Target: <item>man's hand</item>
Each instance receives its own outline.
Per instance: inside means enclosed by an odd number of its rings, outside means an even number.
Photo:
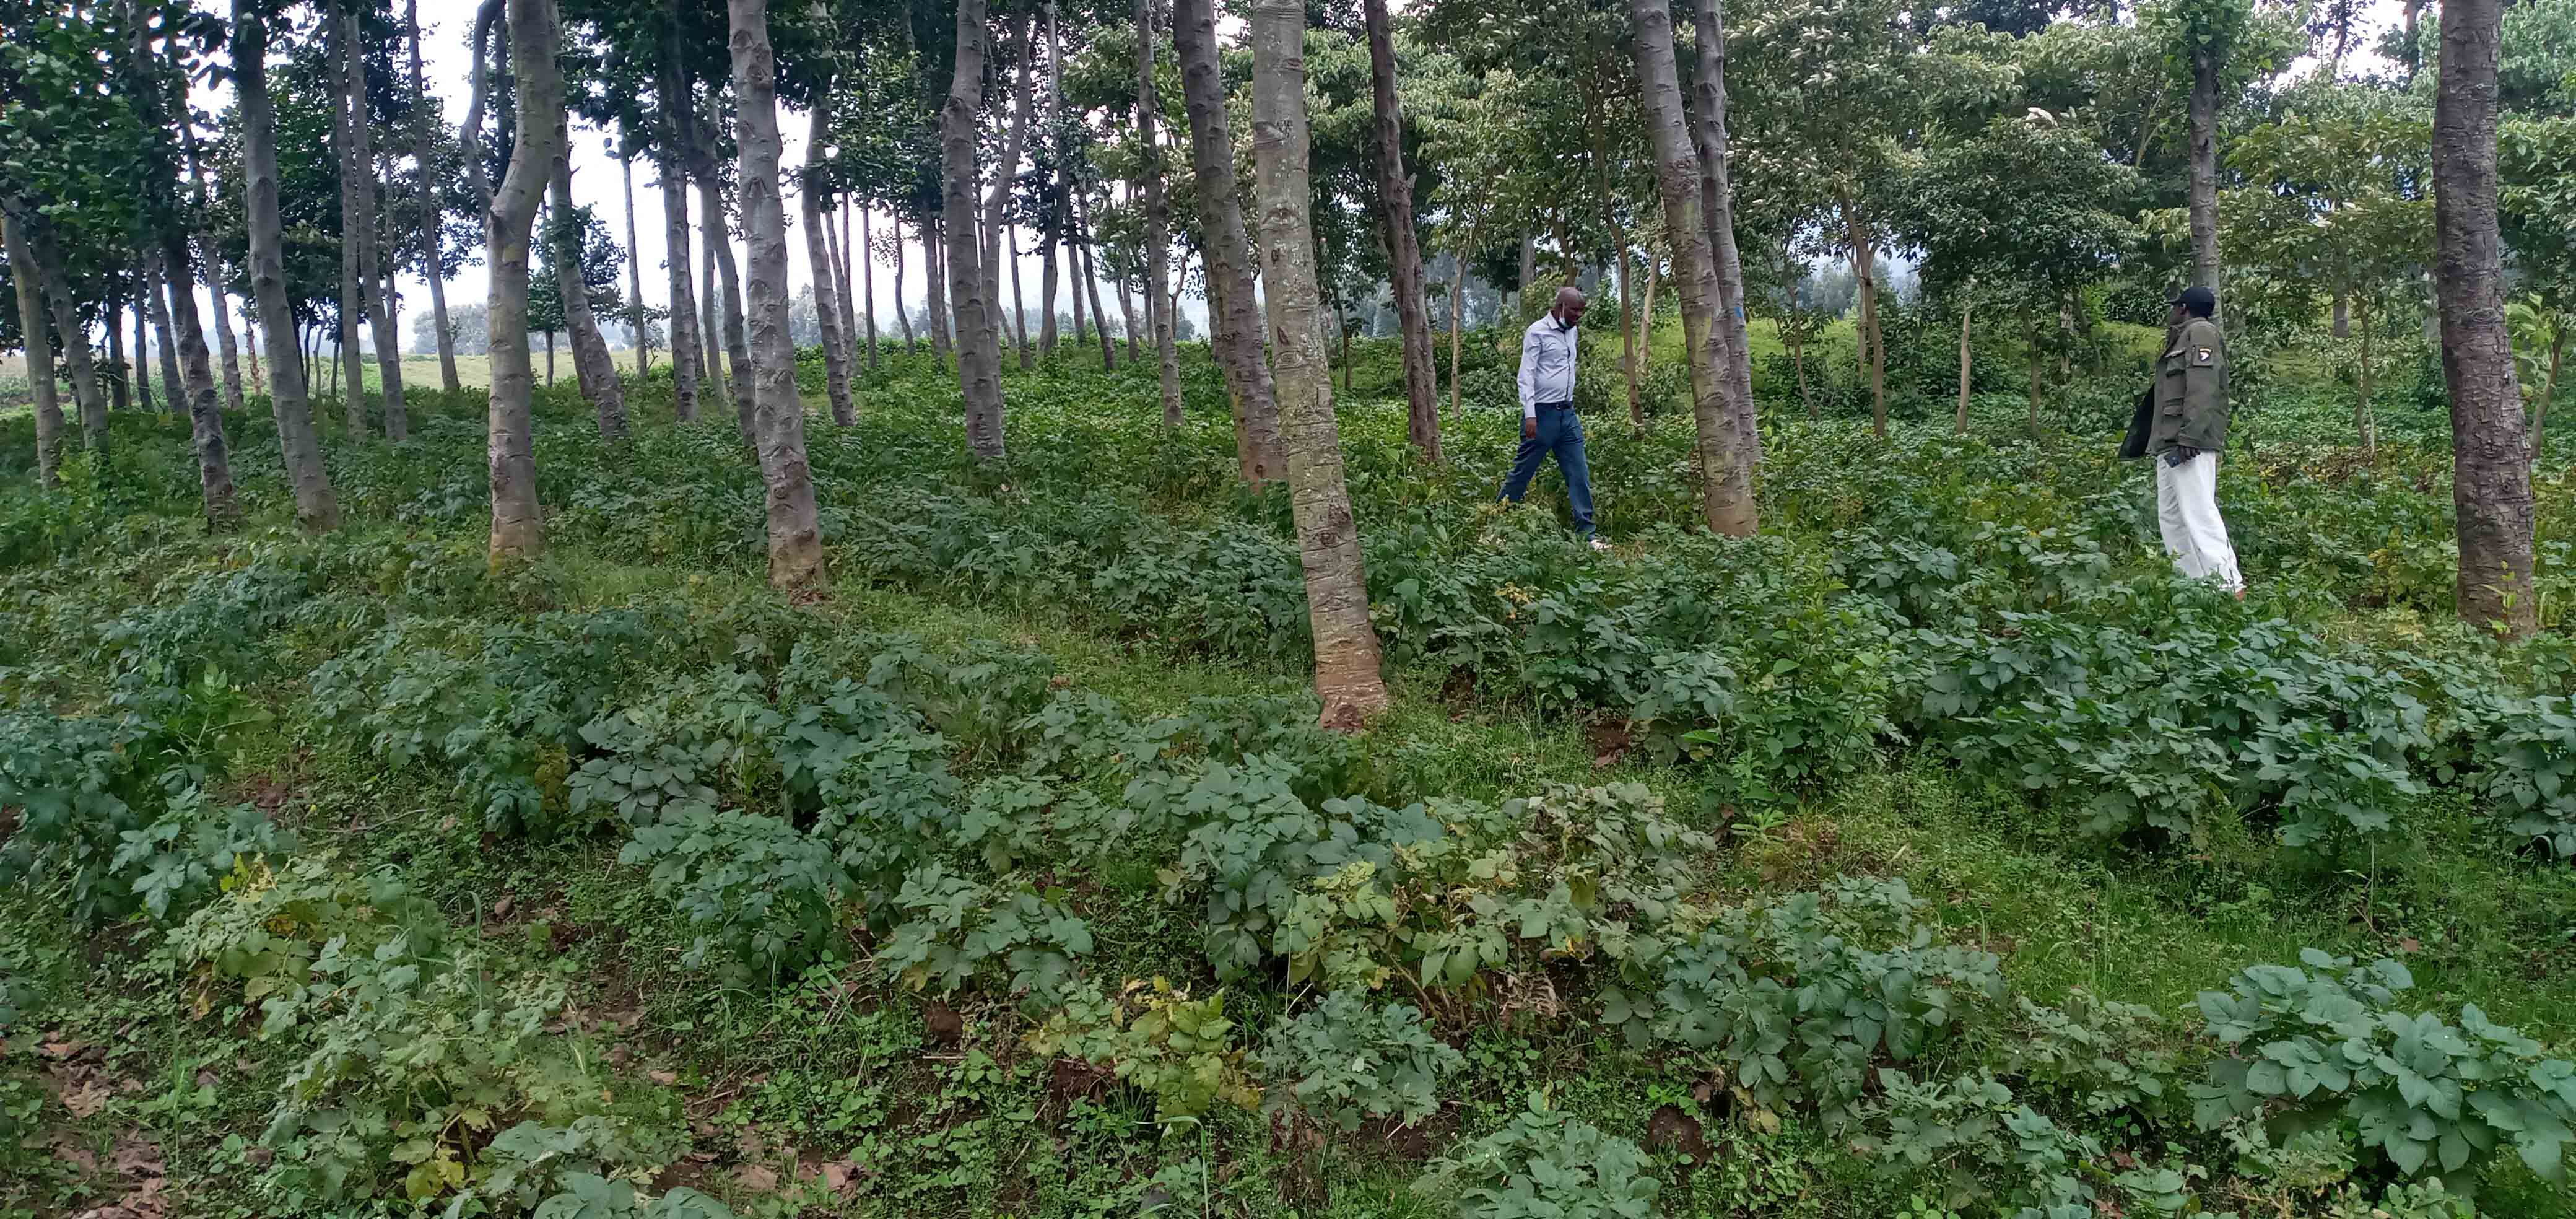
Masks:
[[[1532,416],[1524,416],[1521,434],[1523,439],[1535,439],[1536,433],[1536,418]]]

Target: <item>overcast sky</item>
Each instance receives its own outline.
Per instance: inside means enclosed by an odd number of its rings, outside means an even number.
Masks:
[[[461,120],[469,100],[470,54],[468,46],[476,0],[420,0],[425,74],[429,88],[443,99],[447,116]],[[593,208],[623,245],[625,230],[620,164],[610,152],[612,133],[575,120],[572,129],[573,192],[577,203]],[[658,178],[649,160],[636,163],[636,248],[645,299],[658,307],[669,303]],[[2401,0],[2366,0],[2364,28],[2354,40],[2360,49],[2346,71],[2362,71],[2383,65],[2368,50],[2382,31],[2400,21]],[[488,285],[487,271],[479,256],[446,285],[450,305],[484,300]],[[783,165],[798,166],[804,157],[807,116],[782,104]],[[791,292],[800,291],[811,281],[794,199],[788,202]],[[428,309],[426,285],[413,275],[398,278],[402,301],[401,342],[409,348],[413,313]],[[881,332],[900,332],[894,316],[896,297],[890,266],[878,265],[874,293]],[[904,297],[917,310],[924,298],[923,262],[918,244],[907,239]],[[1021,275],[1028,306],[1036,310],[1040,262],[1029,249],[1033,234],[1022,231]],[[229,88],[198,90],[196,105],[211,112],[229,104]],[[1206,323],[1203,302],[1185,299],[1181,310],[1204,334]],[[1104,282],[1104,303],[1115,318],[1118,307]],[[695,191],[691,191],[692,234],[696,234]],[[1059,294],[1058,312],[1070,312],[1071,305]],[[735,250],[738,266],[746,255],[739,240]]]

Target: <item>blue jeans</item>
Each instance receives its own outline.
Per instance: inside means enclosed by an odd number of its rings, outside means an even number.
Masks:
[[[1522,438],[1514,464],[1498,498],[1519,504],[1544,460],[1553,453],[1566,483],[1572,513],[1580,533],[1588,539],[1595,533],[1594,512],[1582,426],[1569,404],[1540,404],[1537,408],[1535,435]]]

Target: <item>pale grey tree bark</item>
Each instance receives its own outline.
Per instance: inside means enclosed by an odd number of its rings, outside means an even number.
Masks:
[[[871,370],[880,366],[879,336],[873,290],[873,270],[874,260],[871,210],[863,204],[859,209],[859,237],[855,258],[859,261],[864,312],[868,364]],[[898,313],[902,312],[898,293]]]
[[[940,118],[943,165],[943,201],[948,281],[956,313],[958,373],[964,399],[968,445],[979,460],[998,463],[1005,458],[1004,402],[999,381],[999,328],[992,323],[975,228],[976,195],[975,139],[983,92],[987,5],[983,0],[958,0],[954,70]]]
[[[1285,453],[1315,651],[1315,680],[1325,728],[1354,733],[1390,703],[1380,671],[1381,649],[1370,616],[1359,536],[1348,495],[1318,317],[1320,296],[1309,210],[1308,127],[1303,50],[1305,10],[1300,0],[1262,0],[1254,13],[1254,147],[1263,250]]]
[[[1254,294],[1250,248],[1239,203],[1234,151],[1226,110],[1226,91],[1218,60],[1212,0],[1173,0],[1173,36],[1191,130],[1192,157],[1204,235],[1203,266],[1210,291],[1212,346],[1227,385],[1235,426],[1240,477],[1257,487],[1281,473],[1281,420],[1270,367],[1265,356],[1261,313]]]
[[[827,399],[835,423],[846,427],[855,423],[848,362],[849,352],[842,328],[842,313],[838,284],[839,275],[829,248],[829,228],[821,197],[826,159],[822,153],[829,140],[827,108],[819,99],[811,108],[806,160],[806,176],[800,190],[800,216],[808,255],[826,371]]]
[[[381,250],[377,204],[377,168],[373,152],[363,64],[363,34],[357,10],[353,7],[342,14],[346,85],[349,91],[351,191],[357,202],[358,276],[370,338],[376,350],[385,435],[396,444],[407,440],[408,427],[399,336],[395,330],[390,303],[382,289]],[[356,398],[358,382],[352,381],[352,396]]]
[[[1678,79],[1673,21],[1668,0],[1632,0],[1634,52],[1672,254],[1692,381],[1696,432],[1694,448],[1703,479],[1703,516],[1711,531],[1740,538],[1758,532],[1758,511],[1752,488],[1751,443],[1744,434],[1745,417],[1731,406],[1727,363],[1730,356],[1716,322],[1719,299],[1701,197],[1701,163],[1690,135]]]
[[[145,305],[150,317],[162,383],[171,409],[175,412],[187,409],[193,387],[183,374],[169,302],[171,295],[185,290],[173,285],[163,250],[147,247],[146,256],[151,279],[145,290]],[[211,396],[210,378],[206,387]]]
[[[510,63],[518,92],[512,155],[487,217],[487,251],[492,264],[487,304],[491,374],[487,451],[493,513],[488,552],[494,562],[532,556],[543,548],[543,528],[532,445],[534,380],[527,320],[532,230],[540,206],[559,165],[568,168],[568,139],[562,81],[555,57],[561,42],[556,0],[507,0]],[[568,268],[578,278],[577,262]]]
[[[581,261],[582,231],[576,225],[577,212],[572,202],[569,152],[551,167],[551,191],[554,201],[554,221],[550,226],[551,262],[558,278],[557,290],[573,352],[575,371],[581,393],[593,405],[600,434],[608,440],[624,439],[628,430],[625,401],[613,360],[587,292]]]
[[[345,383],[346,388],[339,390],[347,429],[352,437],[364,437],[369,431],[362,385],[363,357],[358,336],[366,314],[360,284],[360,243],[358,227],[369,214],[359,201],[359,184],[364,175],[353,160],[352,118],[350,110],[352,63],[357,53],[348,34],[347,23],[326,5],[324,11],[326,53],[329,57],[332,86],[332,125],[330,141],[340,187],[341,213],[339,236],[341,276],[335,332],[335,386]]]
[[[453,395],[461,389],[444,295],[443,277],[438,270],[443,264],[441,220],[430,172],[435,153],[434,133],[426,120],[415,124],[414,156],[421,169],[420,200],[422,219],[421,239],[428,283],[443,392]],[[416,0],[406,0],[405,14],[410,82],[414,98],[425,102],[427,96]]]
[[[1139,97],[1137,125],[1144,156],[1141,187],[1146,229],[1147,305],[1157,351],[1159,389],[1165,426],[1177,428],[1185,421],[1178,375],[1174,317],[1170,299],[1170,216],[1158,139],[1159,101],[1155,76],[1155,50],[1160,34],[1154,0],[1137,0]]]
[[[995,330],[993,342],[997,350],[1003,337],[1000,302],[1006,212],[1017,168],[1025,148],[1034,108],[1033,65],[1034,60],[1030,13],[1027,5],[1018,5],[1010,15],[1011,48],[1017,57],[1012,116],[1001,157],[996,163],[992,184],[983,201],[981,263],[987,324]]]
[[[692,268],[687,194],[678,147],[687,124],[687,91],[678,81],[679,50],[675,4],[668,7],[661,20],[659,58],[655,78],[656,97],[663,124],[652,142],[663,210],[669,321],[675,392],[675,419],[680,422],[694,421],[699,416],[699,386],[707,370]]]
[[[35,419],[35,438],[39,487],[58,487],[64,417],[59,405],[47,309],[37,275],[16,273],[12,278],[22,331],[22,343]],[[33,267],[32,245],[24,239],[14,206],[0,210],[0,236],[12,267]]]
[[[233,56],[236,94],[241,113],[250,284],[268,357],[268,379],[274,418],[300,525],[310,532],[336,530],[342,519],[323,461],[313,420],[284,273],[275,113],[265,85],[267,30],[261,0],[234,0]]]
[[[737,113],[736,134],[740,157],[740,188],[748,246],[747,304],[752,358],[750,391],[756,402],[756,445],[766,487],[770,580],[776,588],[804,588],[827,582],[818,511],[807,459],[801,401],[796,387],[794,348],[787,328],[789,255],[780,178],[782,146],[775,101],[775,61],[768,32],[766,0],[729,0],[730,50]]]
[[[632,163],[636,150],[634,133],[626,131],[621,120],[619,156],[626,232],[626,256],[628,287],[625,319],[630,329],[630,341],[636,352],[639,381],[650,372],[650,351],[649,327],[641,291],[641,274]]]

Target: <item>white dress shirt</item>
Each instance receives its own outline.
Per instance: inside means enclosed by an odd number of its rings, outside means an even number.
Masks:
[[[1526,328],[1518,374],[1518,390],[1525,418],[1535,418],[1538,403],[1571,403],[1575,388],[1578,327],[1562,323],[1551,310]]]

